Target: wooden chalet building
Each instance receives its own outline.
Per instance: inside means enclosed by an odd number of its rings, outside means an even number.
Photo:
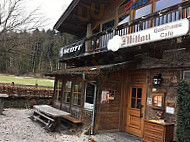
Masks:
[[[189,10],[190,2],[185,0],[73,0],[70,5],[57,22],[53,28],[61,32],[66,32],[77,36],[79,40],[60,49],[60,62],[66,64],[66,69],[47,74],[55,77],[55,85],[53,106],[64,111],[71,113],[73,117],[82,121],[85,126],[89,126],[91,134],[96,133],[109,131],[122,131],[144,138],[145,141],[170,141],[175,137],[176,119],[177,108],[176,104],[177,88],[178,81],[182,79],[188,79],[190,67],[190,50],[189,21],[190,12]],[[165,123],[155,122],[157,113],[163,113]]]

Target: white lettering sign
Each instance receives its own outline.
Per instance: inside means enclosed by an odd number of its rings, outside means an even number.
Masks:
[[[156,27],[141,31],[140,31],[136,33],[126,35],[122,36],[121,35],[122,41],[121,48],[123,48],[136,45],[142,44],[150,42],[157,41],[165,39],[169,39],[177,37],[182,36],[188,33],[189,29],[189,20],[187,19],[182,19],[184,20],[180,20],[173,22],[169,23]]]
[[[77,45],[79,46],[75,46],[67,49],[64,49],[63,54],[66,54],[74,52],[79,51],[82,45]]]

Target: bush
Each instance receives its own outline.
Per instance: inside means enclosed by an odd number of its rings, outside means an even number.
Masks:
[[[177,141],[180,142],[189,142],[190,140],[190,87],[189,87],[187,82],[185,81],[180,81],[178,84],[178,89],[177,94],[178,92],[177,103],[178,108],[177,115]]]

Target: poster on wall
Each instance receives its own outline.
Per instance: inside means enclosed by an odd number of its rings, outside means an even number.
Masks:
[[[113,101],[115,98],[115,91],[114,90],[111,90],[107,91],[102,91],[101,98],[101,103],[109,103],[109,101]]]
[[[101,98],[101,103],[109,103],[109,91],[102,91]]]
[[[109,90],[109,100],[114,100],[115,98],[115,91],[113,90]]]

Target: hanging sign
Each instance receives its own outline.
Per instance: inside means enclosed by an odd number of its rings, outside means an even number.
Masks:
[[[121,35],[122,41],[121,48],[129,47],[132,46],[147,43],[161,40],[174,38],[182,36],[187,34],[189,30],[189,20],[187,19],[182,19],[184,20],[180,20],[173,22],[169,23],[156,27],[151,28],[146,30],[140,31],[135,33],[122,36]]]
[[[84,42],[85,44],[84,40],[83,40],[76,42],[70,45],[62,47],[60,50],[60,56],[59,54],[60,58],[69,58],[79,56],[79,55],[84,53],[85,51],[85,49]]]

